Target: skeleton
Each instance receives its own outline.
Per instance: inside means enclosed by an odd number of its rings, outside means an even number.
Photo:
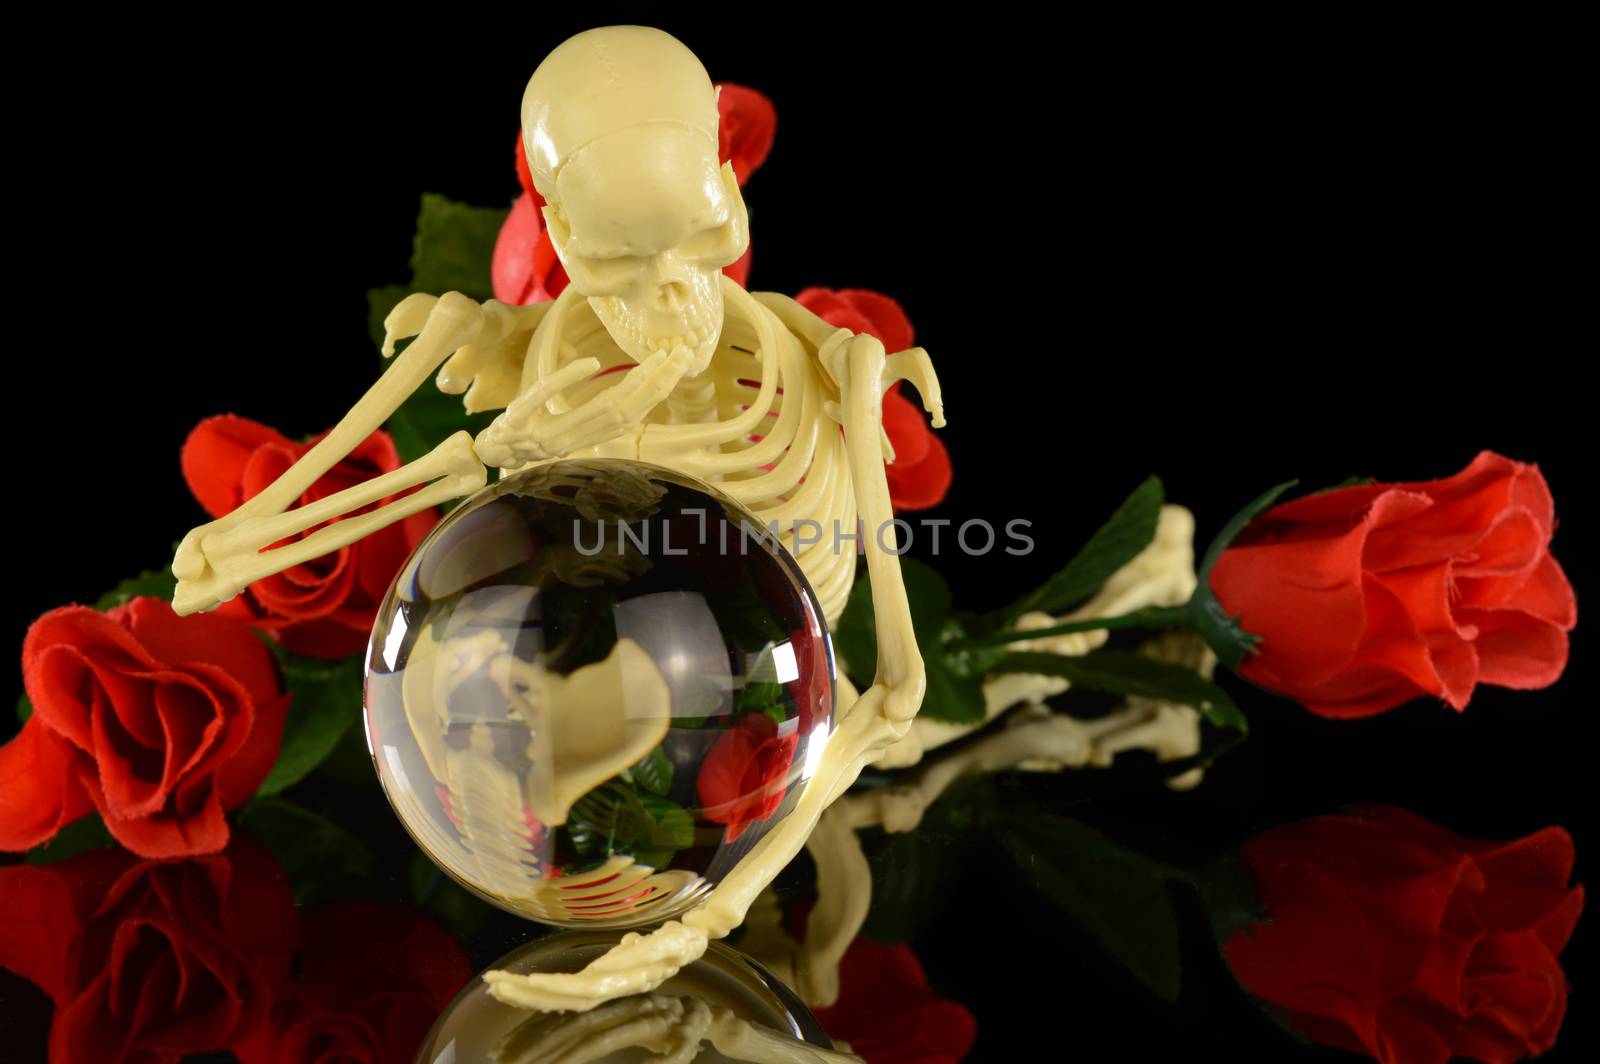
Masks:
[[[953,725],[921,718],[890,756],[914,743],[918,756],[937,747],[951,747],[888,786],[844,796],[825,812],[806,847],[814,862],[816,903],[807,918],[804,940],[796,943],[784,929],[777,896],[769,890],[750,909],[739,944],[813,1006],[832,1006],[839,996],[839,962],[867,919],[872,895],[871,871],[856,832],[876,825],[893,834],[916,830],[928,808],[957,780],[968,774],[1012,770],[1039,772],[1110,766],[1118,753],[1146,749],[1162,762],[1186,760],[1200,753],[1200,720],[1193,707],[1138,697],[1103,717],[1083,721],[1049,709],[1044,700],[1066,690],[1066,681],[1052,677],[1014,673],[993,678],[985,686],[989,722],[1004,717],[1004,728],[975,736],[983,724]],[[1164,506],[1154,543],[1110,578],[1089,602],[1062,619],[1035,613],[1022,627],[1039,629],[1064,621],[1117,616],[1151,606],[1175,605],[1187,599],[1195,585],[1192,544],[1193,518],[1186,509]],[[1140,653],[1211,676],[1217,662],[1213,651],[1194,633],[1170,632],[1142,644]],[[1107,632],[1099,630],[1021,643],[1027,649],[1073,655],[1085,654],[1105,643]],[[1192,768],[1166,781],[1173,790],[1186,790],[1199,784],[1203,769]]]
[[[522,102],[525,149],[552,240],[572,283],[554,302],[526,307],[474,301],[458,293],[410,295],[387,316],[384,353],[393,363],[332,431],[275,482],[231,513],[188,533],[173,559],[178,613],[213,608],[257,580],[345,546],[397,520],[486,487],[490,465],[502,474],[569,457],[627,458],[655,463],[715,485],[770,525],[855,532],[860,524],[879,646],[876,675],[862,692],[839,677],[837,726],[799,803],[694,908],[648,935],[632,934],[578,974],[489,972],[491,992],[508,1004],[544,1010],[585,1010],[655,988],[736,926],[866,764],[906,765],[954,735],[911,732],[926,683],[898,562],[884,462],[894,457],[881,423],[881,397],[898,379],[912,382],[937,427],[944,424],[939,384],[923,348],[888,353],[876,338],[829,325],[784,295],[747,292],[720,272],[748,246],[747,214],[731,166],[718,164],[716,92],[700,63],[680,42],[657,30],[629,25],[586,31],[558,46],[533,74]],[[406,397],[436,372],[439,389],[462,396],[467,412],[502,410],[477,438],[459,431],[414,463],[292,510],[306,489],[390,417]],[[856,570],[856,555],[826,535],[793,551],[832,626],[843,608]],[[1004,677],[993,682],[991,714],[1059,690],[1059,680]],[[447,766],[440,771],[466,805],[491,798],[496,783]],[[637,746],[618,737],[614,764],[590,760],[592,779],[621,768]],[[443,649],[441,661],[476,653],[493,663],[493,646]],[[558,817],[567,795],[551,795],[552,815]],[[496,820],[465,825],[483,836]],[[501,660],[496,674],[508,684],[511,666]],[[478,842],[496,860],[492,839]]]
[[[592,1064],[629,1049],[645,1049],[657,1055],[649,1059],[657,1064],[690,1064],[699,1057],[704,1045],[709,1043],[724,1059],[752,1064],[860,1064],[860,1058],[807,1046],[791,1037],[741,1019],[731,1009],[692,998],[654,992],[613,1001],[586,1013],[537,1013],[512,1030],[495,1046],[490,1059],[496,1064]]]

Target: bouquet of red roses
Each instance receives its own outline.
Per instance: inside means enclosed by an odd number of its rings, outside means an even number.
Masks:
[[[785,912],[747,929],[747,949],[802,983],[827,1029],[872,1062],[961,1060],[978,1036],[973,1015],[935,992],[908,943],[968,845],[998,847],[1140,983],[1167,999],[1179,995],[1177,925],[1169,889],[1192,890],[1212,916],[1223,954],[1242,985],[1296,1035],[1393,1061],[1512,1060],[1554,1045],[1567,999],[1559,956],[1582,910],[1582,889],[1571,886],[1572,839],[1555,827],[1504,844],[1469,840],[1397,809],[1373,808],[1272,827],[1215,860],[1183,864],[1144,857],[1018,779],[1066,770],[1189,788],[1249,727],[1233,691],[1257,687],[1287,700],[1267,712],[1363,718],[1429,698],[1464,712],[1480,684],[1531,690],[1555,683],[1566,664],[1576,596],[1551,551],[1557,509],[1539,467],[1485,451],[1458,472],[1431,480],[1357,482],[1306,492],[1281,484],[1244,505],[1195,560],[1193,519],[1150,477],[1036,590],[998,611],[963,611],[935,569],[906,560],[906,583],[930,682],[915,734],[922,767],[913,776],[869,775],[851,796],[873,903],[843,920],[820,883],[780,891]],[[212,614],[174,615],[172,574],[160,568],[131,578],[92,604],[65,604],[35,621],[23,644],[18,730],[0,749],[0,847],[28,860],[0,868],[0,891],[14,918],[0,922],[0,963],[39,986],[56,1006],[49,1043],[54,1060],[162,1059],[226,1048],[243,1060],[406,1059],[471,970],[459,942],[492,920],[488,908],[444,879],[403,837],[384,841],[327,811],[375,789],[360,735],[364,651],[386,589],[441,515],[428,509],[322,558],[258,581]],[[423,197],[410,282],[370,293],[373,330],[411,292],[453,290],[518,306],[553,300],[567,286],[518,137],[516,164],[523,191],[507,211]],[[222,413],[195,426],[182,450],[182,471],[200,508],[219,518],[262,491],[317,443]],[[396,470],[454,431],[485,426],[452,398],[425,388],[302,497],[307,504]],[[697,783],[708,808],[725,808],[728,840],[773,809],[739,798],[787,769],[794,750],[759,713],[719,744]],[[898,386],[883,397],[890,496],[901,514],[939,507],[952,483],[952,455]],[[811,287],[794,298],[825,321],[903,352],[914,344],[913,324],[896,300],[874,291]],[[720,153],[743,185],[763,164],[774,140],[775,108],[758,91],[721,85]],[[864,578],[832,635],[847,675],[866,685],[878,654]],[[349,953],[385,941],[378,981],[350,969]],[[378,871],[397,860],[409,870],[403,899]],[[822,939],[844,929],[844,946],[821,966]],[[748,251],[725,272],[743,286],[753,265]],[[1129,750],[1153,756],[1113,766]]]

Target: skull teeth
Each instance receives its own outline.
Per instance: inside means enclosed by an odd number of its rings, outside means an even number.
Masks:
[[[633,349],[650,353],[669,352],[681,345],[694,349],[702,348],[712,340],[717,331],[709,314],[703,322],[699,307],[688,307],[680,323],[686,331],[660,336],[646,333],[627,312],[625,303],[617,297],[611,297],[603,302],[599,308],[608,328],[614,336],[621,334],[629,340]]]

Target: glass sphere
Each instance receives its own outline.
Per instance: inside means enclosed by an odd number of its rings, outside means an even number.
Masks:
[[[806,1046],[832,1050],[832,1044],[816,1019],[794,993],[756,961],[721,942],[712,941],[702,957],[680,970],[652,993],[619,999],[584,1013],[545,1013],[507,1006],[491,996],[481,975],[464,988],[438,1019],[416,1055],[419,1064],[453,1064],[470,1061],[550,1059],[541,1050],[559,1049],[562,1059],[579,1059],[597,1064],[636,1064],[664,1059],[657,1044],[652,1052],[643,1049],[665,1036],[669,1045],[695,1031],[694,1016],[673,1006],[687,1000],[727,1013],[758,1031],[764,1041],[777,1041],[787,1061],[820,1059],[805,1051]],[[561,931],[519,946],[489,968],[519,973],[579,971],[621,940],[619,931]],[[731,1059],[709,1045],[691,1058],[698,1064],[749,1059],[743,1054]],[[630,1030],[641,1036],[638,1041],[623,1036]]]
[[[556,461],[507,476],[462,503],[435,527],[400,570],[378,614],[368,654],[365,696],[367,738],[383,788],[404,825],[429,857],[463,884],[508,911],[560,926],[635,927],[671,918],[696,903],[795,806],[831,731],[833,697],[833,654],[818,602],[793,558],[745,508],[711,487],[665,469],[622,459]]]

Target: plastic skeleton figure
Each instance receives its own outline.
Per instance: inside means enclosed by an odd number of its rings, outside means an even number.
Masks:
[[[716,89],[694,55],[666,33],[642,27],[612,27],[580,33],[554,50],[529,81],[523,102],[525,146],[536,186],[547,201],[545,219],[572,284],[555,302],[526,308],[475,302],[457,293],[409,297],[389,315],[386,354],[398,338],[415,338],[335,428],[277,481],[229,515],[188,533],[174,558],[179,613],[211,608],[263,577],[337,549],[403,517],[483,488],[489,464],[505,472],[567,456],[626,457],[663,465],[714,484],[783,530],[809,519],[825,529],[887,531],[863,537],[881,650],[875,681],[859,695],[841,683],[839,720],[819,766],[795,808],[694,909],[647,936],[631,935],[579,974],[488,974],[496,997],[528,1008],[582,1010],[654,988],[735,927],[769,881],[799,852],[824,809],[850,786],[865,763],[907,732],[926,683],[893,544],[881,396],[899,378],[916,386],[938,425],[943,423],[937,381],[922,349],[889,354],[875,338],[832,327],[782,295],[748,293],[720,273],[747,248],[747,215],[731,168],[718,163]],[[357,486],[289,511],[304,490],[383,423],[434,372],[443,391],[464,394],[467,410],[504,410],[476,440],[459,432],[422,459]],[[842,608],[854,576],[855,551],[836,551],[829,535],[796,556],[832,623]],[[420,489],[363,514],[354,512],[420,485]],[[327,526],[278,548],[269,546],[330,521]]]
[[[385,352],[394,362],[333,430],[275,482],[232,513],[188,533],[174,558],[179,614],[212,608],[257,580],[341,548],[392,522],[483,488],[489,465],[506,472],[565,457],[620,457],[652,462],[714,484],[777,528],[862,529],[880,651],[874,682],[859,694],[840,676],[838,725],[798,805],[692,910],[647,936],[631,935],[579,974],[488,974],[494,995],[511,1005],[579,1011],[655,988],[734,927],[869,761],[910,765],[950,734],[909,735],[926,684],[895,549],[884,461],[893,457],[881,425],[881,396],[897,379],[911,380],[938,427],[944,423],[938,381],[922,348],[888,354],[875,338],[833,327],[781,294],[747,292],[720,273],[747,248],[747,215],[731,166],[718,166],[716,90],[696,57],[670,35],[642,27],[611,27],[578,34],[552,52],[527,84],[522,115],[527,155],[554,245],[572,282],[557,301],[526,307],[476,302],[458,293],[410,296],[388,316]],[[389,418],[434,373],[441,391],[463,395],[467,411],[503,410],[477,438],[458,432],[419,461],[291,511],[305,490]],[[842,610],[855,574],[855,553],[826,536],[795,551],[831,626]],[[1049,677],[999,678],[990,696],[991,713],[1054,692]]]

